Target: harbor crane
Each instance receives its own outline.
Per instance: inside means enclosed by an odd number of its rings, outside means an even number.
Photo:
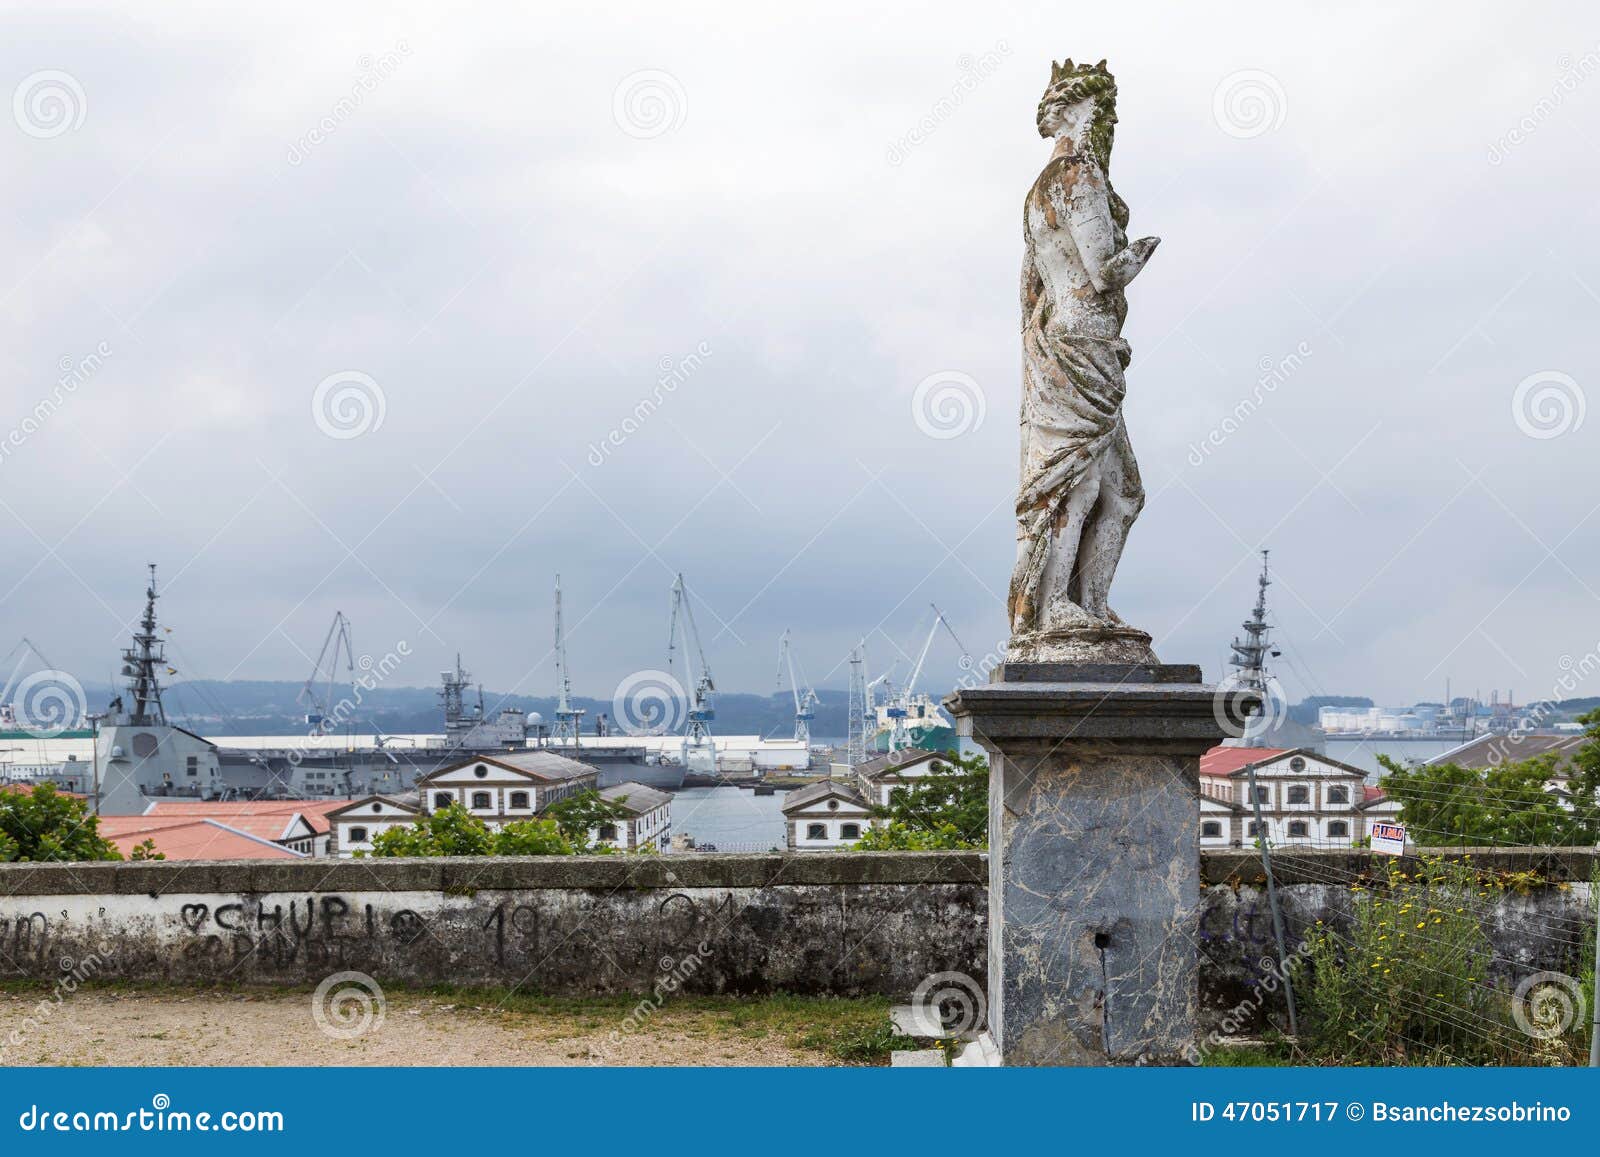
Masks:
[[[884,711],[890,722],[889,752],[900,751],[910,746],[909,722],[914,706],[921,718],[923,704],[913,704],[912,697],[934,640],[942,626],[959,648],[963,656],[968,656],[967,651],[938,607],[930,603],[934,616],[934,622],[920,651],[907,681],[899,687],[891,686],[888,705]]]
[[[559,573],[557,574],[555,588],[554,647],[558,681],[558,698],[554,713],[555,723],[553,738],[559,742],[570,740],[574,750],[580,745],[581,721],[585,711],[572,706],[570,673],[566,656],[562,610],[562,596]]]
[[[326,733],[329,726],[343,720],[330,720],[330,715],[337,713],[334,701],[334,686],[339,680],[339,663],[342,654],[345,664],[345,673],[354,692],[356,659],[353,650],[350,621],[342,611],[336,611],[312,671],[297,696],[297,700],[306,708],[305,723]],[[318,686],[325,674],[325,684]],[[352,709],[354,700],[347,700]]]
[[[802,691],[802,682],[797,676],[790,643],[791,630],[786,628],[781,637],[777,686],[780,692],[783,688],[784,675],[786,669],[794,701],[795,741],[810,749],[810,725],[816,714],[816,708],[821,700],[807,682]]]
[[[693,618],[691,601],[682,576],[679,572],[672,587],[672,608],[669,629],[668,662],[669,673],[676,674],[674,665],[681,635],[684,664],[690,699],[683,733],[682,762],[688,768],[691,747],[708,746],[714,771],[716,760],[715,745],[711,735],[710,724],[715,715],[712,697],[715,685]]]

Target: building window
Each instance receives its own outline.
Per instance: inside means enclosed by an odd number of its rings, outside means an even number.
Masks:
[[[858,824],[852,823],[841,824],[840,835],[842,839],[855,840],[860,838],[860,828]]]
[[[379,813],[382,809],[382,803],[376,802],[371,805],[371,811],[374,813]]]
[[[1266,786],[1258,786],[1255,788],[1254,801],[1264,803],[1270,803],[1270,788]]]
[[[1309,802],[1309,788],[1304,785],[1290,785],[1287,790],[1287,803],[1292,804],[1305,804]]]
[[[487,810],[491,808],[491,794],[488,792],[473,792],[471,798],[471,807],[475,810]]]
[[[515,791],[510,794],[510,800],[509,807],[512,809],[528,809],[528,793],[523,791]]]
[[[1289,765],[1291,771],[1298,772],[1304,771],[1306,767],[1306,762],[1304,758],[1299,756],[1295,756],[1290,760]]]
[[[602,841],[615,842],[618,838],[618,830],[615,824],[606,823],[599,826],[599,833],[598,838]]]
[[[829,800],[827,806],[829,811],[836,811],[840,805],[837,800]]]
[[[1220,838],[1222,835],[1222,827],[1220,821],[1206,821],[1202,823],[1201,830],[1202,836],[1208,838]]]
[[[352,843],[363,843],[367,841],[368,837],[368,832],[367,828],[359,826],[349,828],[349,838]]]
[[[1327,798],[1330,804],[1347,804],[1349,801],[1349,795],[1347,787],[1341,785],[1328,788]]]
[[[812,823],[807,825],[806,834],[806,839],[816,840],[827,839],[827,834],[826,825],[821,823]]]
[[[186,760],[187,773],[188,777],[195,778],[198,774],[198,758],[195,756],[188,756]]]
[[[488,770],[486,766],[481,763],[474,768],[474,775],[479,778],[484,778],[488,775]]]
[[[1308,825],[1306,821],[1302,820],[1294,820],[1289,822],[1288,827],[1288,835],[1291,837],[1306,837],[1308,834]]]
[[[1348,838],[1349,832],[1348,822],[1343,821],[1330,821],[1327,826],[1327,832],[1329,837],[1339,837]]]
[[[441,792],[436,794],[435,799],[435,808],[441,810],[450,806],[453,801],[450,794]]]
[[[1259,837],[1263,834],[1261,830],[1262,825],[1254,821],[1250,821],[1247,826],[1247,836],[1253,838]]]

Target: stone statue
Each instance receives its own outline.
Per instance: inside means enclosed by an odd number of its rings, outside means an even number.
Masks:
[[[1108,170],[1114,130],[1116,87],[1105,64],[1077,65],[1053,65],[1050,83],[1037,109],[1039,134],[1055,140],[1051,157],[1027,195],[1024,213],[1025,255],[1021,280],[1023,355],[1021,478],[1016,506],[1018,553],[1008,599],[1012,633],[1007,662],[1154,662],[1149,635],[1125,625],[1107,604],[1108,588],[1145,495],[1121,412],[1130,347],[1120,335],[1127,308],[1124,289],[1144,267],[1160,239],[1127,240],[1128,207],[1111,187]]]

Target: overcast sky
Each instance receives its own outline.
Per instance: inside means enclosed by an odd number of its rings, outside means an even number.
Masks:
[[[1048,151],[1033,122],[1052,58],[1109,59],[1122,95],[1112,179],[1160,250],[1130,293],[1128,423],[1149,495],[1111,595],[1119,613],[1152,633],[1164,661],[1200,662],[1214,679],[1253,599],[1257,549],[1271,547],[1281,674],[1290,694],[1357,693],[1402,702],[1476,688],[1543,696],[1600,641],[1600,417],[1599,313],[1600,19],[1591,5],[1230,6],[1226,20],[1191,5],[917,4],[894,6],[493,5],[146,5],[8,5],[0,71],[13,115],[0,121],[0,368],[0,649],[27,634],[58,667],[104,682],[140,604],[146,561],[160,563],[177,665],[187,677],[303,679],[336,608],[352,617],[358,651],[412,650],[396,683],[429,684],[457,649],[489,688],[549,694],[553,574],[562,572],[578,689],[604,696],[629,672],[664,665],[671,575],[685,571],[712,666],[725,690],[771,691],[784,627],[814,682],[843,687],[848,646],[864,635],[873,672],[919,644],[937,602],[975,657],[1004,638],[1017,451],[1019,208]],[[945,691],[960,674],[948,639],[935,643],[925,685]],[[681,383],[659,389],[663,365],[685,365]],[[663,400],[633,428],[640,401]]]

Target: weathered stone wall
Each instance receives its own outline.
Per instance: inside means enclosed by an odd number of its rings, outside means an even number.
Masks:
[[[985,869],[978,855],[899,854],[722,856],[261,862],[216,864],[128,863],[0,866],[0,976],[52,979],[87,965],[96,978],[251,984],[316,984],[335,971],[359,971],[386,983],[508,985],[543,993],[649,992],[669,973],[681,992],[910,993],[928,974],[964,968],[981,977],[985,930]]]
[[[904,998],[934,972],[963,972],[982,983],[986,975],[987,867],[978,853],[834,853],[830,854],[371,861],[0,865],[0,977],[56,980],[69,971],[96,977],[177,982],[314,985],[335,971],[360,971],[386,983],[506,986],[550,994],[649,992],[668,975],[681,992],[879,994]],[[1537,872],[1551,884],[1496,897],[1489,934],[1505,976],[1543,969],[1573,972],[1593,931],[1588,880],[1600,857],[1592,850],[1476,852],[1480,868]],[[1244,853],[1203,853],[1204,886],[1195,943],[1200,956],[1201,1029],[1209,1032],[1254,995],[1276,953],[1259,860]],[[1292,944],[1315,919],[1347,920],[1351,896],[1343,881],[1374,867],[1367,853],[1316,852],[1275,857]]]

